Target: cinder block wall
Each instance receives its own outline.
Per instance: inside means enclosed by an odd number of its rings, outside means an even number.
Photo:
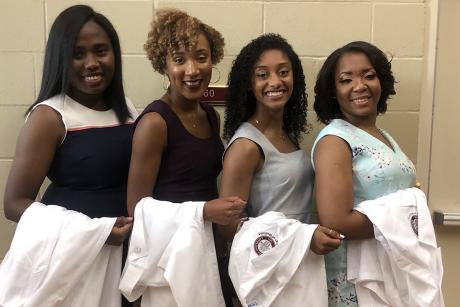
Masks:
[[[417,147],[420,92],[424,61],[424,42],[426,38],[426,5],[424,0],[328,0],[306,1],[297,0],[259,1],[206,0],[200,1],[101,0],[85,1],[62,0],[1,0],[0,6],[0,199],[3,199],[4,186],[14,154],[16,139],[24,119],[24,112],[37,95],[40,83],[44,48],[49,29],[57,14],[68,6],[79,3],[89,4],[107,16],[114,24],[120,36],[123,52],[124,80],[127,93],[140,110],[163,93],[162,77],[154,72],[144,54],[143,47],[154,7],[175,7],[183,9],[212,25],[222,33],[226,41],[225,58],[218,66],[221,73],[220,84],[225,84],[232,60],[239,51],[250,39],[267,32],[277,32],[286,37],[301,57],[308,83],[309,104],[312,105],[314,81],[318,70],[327,55],[337,48],[353,40],[364,40],[374,43],[393,57],[394,72],[398,81],[397,94],[390,102],[387,114],[380,119],[381,126],[393,135],[413,161],[417,161]],[[14,231],[14,224],[7,221],[0,209],[0,260],[7,249]],[[303,145],[308,151],[315,136],[320,128],[310,106],[309,119],[315,129],[304,139]]]

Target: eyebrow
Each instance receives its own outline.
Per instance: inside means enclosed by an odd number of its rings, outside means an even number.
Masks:
[[[91,46],[94,47],[107,47],[112,45],[108,43],[97,43]],[[82,44],[78,45],[80,44],[75,44],[74,47],[74,49],[83,48],[83,49],[87,47]]]
[[[262,68],[267,68],[270,66],[266,65],[258,65],[253,67],[255,68],[253,69]],[[289,62],[281,62],[283,63],[279,63],[278,66],[289,66]]]
[[[339,76],[342,75],[350,75],[353,73],[350,71],[341,71],[340,73],[339,71]],[[364,73],[366,73],[373,70],[375,71],[376,70],[372,67],[368,67],[370,68],[366,68],[361,71]]]
[[[172,52],[171,50],[171,54],[172,56],[177,55],[185,55],[186,53],[186,51],[177,50],[173,50]],[[196,53],[208,53],[207,49],[203,48],[204,49],[199,49],[194,52]]]

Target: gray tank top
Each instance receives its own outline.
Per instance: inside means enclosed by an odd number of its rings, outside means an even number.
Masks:
[[[270,211],[276,211],[281,212],[289,218],[293,218],[306,223],[312,202],[313,172],[312,165],[307,153],[303,150],[299,150],[289,153],[281,153],[273,145],[256,127],[249,123],[244,122],[237,130],[227,146],[227,150],[235,140],[241,138],[246,138],[256,143],[262,149],[264,156],[264,163],[261,169],[254,174],[254,176],[248,201],[247,212],[250,217],[256,217]]]

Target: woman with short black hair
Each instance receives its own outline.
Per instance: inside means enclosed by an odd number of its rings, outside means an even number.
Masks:
[[[395,94],[394,85],[395,81],[391,69],[391,64],[383,52],[375,46],[366,42],[357,41],[348,44],[334,51],[325,61],[319,73],[315,88],[315,97],[314,108],[320,121],[328,125],[319,134],[312,148],[312,160],[315,170],[315,188],[316,202],[321,224],[337,230],[348,239],[362,240],[374,237],[373,225],[367,217],[354,209],[361,202],[378,198],[405,188],[413,187],[415,183],[415,167],[391,136],[385,131],[377,127],[377,115],[385,113],[389,96]],[[329,306],[358,306],[358,299],[354,285],[347,280],[347,244],[345,240],[340,248],[325,256],[329,299]]]

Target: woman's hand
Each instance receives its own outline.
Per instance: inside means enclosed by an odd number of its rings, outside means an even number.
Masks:
[[[236,196],[232,196],[228,197],[225,197],[212,200],[205,203],[203,209],[203,218],[212,222],[216,224],[223,225],[228,225],[232,222],[240,218],[246,206],[246,203],[247,202]]]
[[[316,229],[313,234],[311,243],[310,248],[313,252],[319,255],[324,255],[336,249],[340,246],[342,238],[344,240],[344,236],[333,230],[319,225]]]
[[[132,228],[133,222],[133,218],[131,217],[117,217],[116,221],[112,229],[110,234],[105,243],[109,245],[111,245],[118,246],[122,244],[125,239],[129,234]]]

